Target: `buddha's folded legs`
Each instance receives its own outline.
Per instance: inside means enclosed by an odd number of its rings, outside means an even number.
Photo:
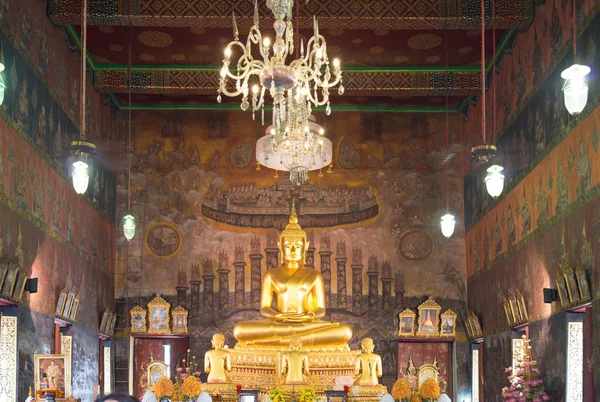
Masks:
[[[300,338],[304,346],[335,346],[347,344],[352,336],[352,332],[351,328],[343,324],[320,321],[301,323],[284,323],[266,320],[261,321],[249,322],[244,322],[237,324],[234,328],[234,335],[239,342],[245,344],[269,345],[274,346],[285,346],[289,345],[290,339],[296,337]]]

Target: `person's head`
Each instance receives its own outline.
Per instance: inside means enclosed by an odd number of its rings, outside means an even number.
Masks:
[[[112,394],[98,396],[98,397],[95,402],[140,402],[139,399],[126,393],[110,393]]]
[[[302,345],[302,341],[301,338],[297,337],[293,337],[290,341],[290,348],[293,350],[297,350],[301,349]]]

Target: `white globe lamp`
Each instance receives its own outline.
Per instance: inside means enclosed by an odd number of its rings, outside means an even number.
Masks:
[[[451,213],[450,215],[449,213],[441,217],[441,229],[442,233],[446,238],[450,238],[454,232],[455,226],[455,218]]]
[[[130,214],[129,214],[124,217],[123,224],[124,235],[125,237],[128,241],[132,239],[135,235],[135,231],[136,227],[135,218]]]
[[[491,165],[487,170],[488,173],[485,178],[486,189],[487,189],[489,195],[495,198],[499,196],[502,192],[504,187],[504,182],[505,176],[501,172],[505,169],[501,166],[497,165]]]
[[[84,194],[87,190],[89,182],[88,166],[84,161],[78,160],[72,164],[73,168],[72,176],[73,186],[78,195]]]
[[[583,65],[575,64],[561,72],[561,77],[566,80],[563,87],[565,105],[568,111],[571,115],[576,116],[584,109],[587,103],[588,93],[588,86],[584,79],[591,71],[590,67]]]

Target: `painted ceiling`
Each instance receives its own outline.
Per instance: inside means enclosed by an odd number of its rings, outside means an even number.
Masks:
[[[455,109],[468,103],[469,97],[478,95],[481,87],[480,51],[480,3],[476,0],[332,0],[327,2],[301,1],[299,17],[301,37],[311,37],[312,15],[318,18],[321,32],[326,38],[330,57],[338,57],[342,61],[345,95],[332,97],[332,107],[344,107],[348,110],[386,109],[435,111],[445,108],[446,81],[449,88],[449,105]],[[132,3],[126,0],[88,0],[90,7],[87,47],[96,89],[109,95],[120,108],[127,108],[127,67],[131,45],[133,107],[143,109],[162,108],[236,108],[240,99],[225,100],[220,106],[216,101],[216,91],[223,50],[232,38],[231,12],[236,12],[242,41],[251,23],[253,0],[236,1],[232,0],[142,0]],[[487,30],[486,41],[486,64],[488,68],[492,58],[492,25],[495,29],[497,48],[496,55],[509,48],[516,32],[529,26],[534,17],[534,0],[495,1],[495,18],[491,18],[492,3],[488,0],[486,6]],[[56,24],[63,25],[76,46],[80,44],[81,1],[77,0],[48,0],[48,16]],[[265,6],[265,0],[259,0],[263,35],[274,36],[271,13]],[[448,77],[445,72],[446,47],[448,58]]]

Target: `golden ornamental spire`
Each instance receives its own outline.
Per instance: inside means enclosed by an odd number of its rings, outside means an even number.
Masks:
[[[296,211],[295,205],[295,201],[293,198],[292,205],[290,215],[288,221],[289,222],[285,228],[281,233],[280,238],[287,236],[298,236],[303,237],[306,241],[307,237],[305,232],[298,223],[299,221]]]
[[[289,218],[289,223],[294,224],[298,224],[298,219],[295,207],[295,199],[293,199],[292,202],[291,212]]]

